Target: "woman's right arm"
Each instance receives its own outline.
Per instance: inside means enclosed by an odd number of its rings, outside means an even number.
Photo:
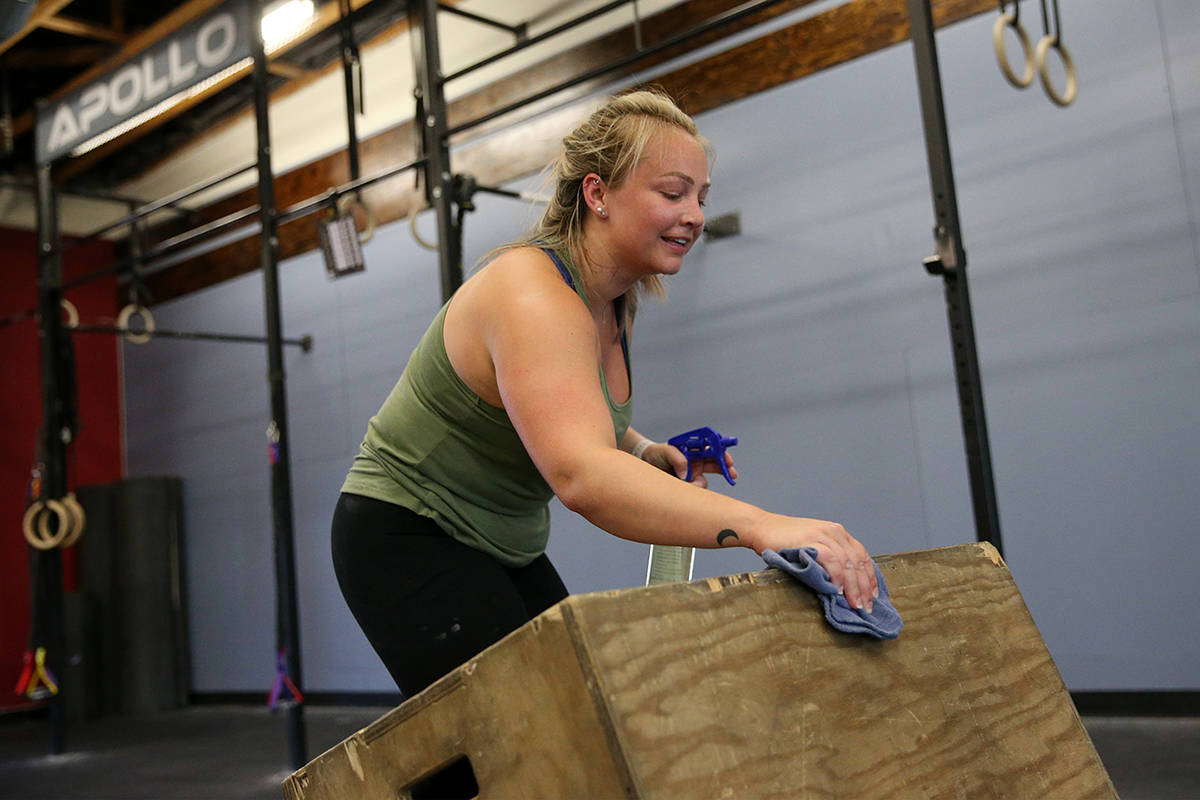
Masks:
[[[539,471],[562,502],[598,527],[623,538],[645,543],[711,548],[738,545],[761,551],[809,546],[817,548],[818,560],[855,607],[869,607],[876,589],[874,568],[865,548],[837,523],[770,513],[745,502],[689,484],[619,448],[599,377],[599,341],[591,314],[537,251],[519,250],[503,254],[489,269],[485,281],[473,285],[468,307],[458,309],[457,319],[466,320],[491,360],[498,397]]]

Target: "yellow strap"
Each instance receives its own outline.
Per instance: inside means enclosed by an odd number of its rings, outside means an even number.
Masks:
[[[44,647],[39,647],[36,652],[35,657],[35,663],[36,667],[33,680],[31,680],[26,690],[26,695],[32,698],[36,693],[36,688],[40,680],[51,694],[57,694],[59,690],[57,685],[46,670],[45,665],[46,651]]]

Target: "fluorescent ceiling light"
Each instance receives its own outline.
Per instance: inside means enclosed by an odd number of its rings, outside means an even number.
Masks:
[[[285,0],[287,1],[276,5],[264,14],[261,21],[261,33],[265,49],[269,52],[281,46],[299,34],[310,25],[315,14],[315,6],[313,0]]]

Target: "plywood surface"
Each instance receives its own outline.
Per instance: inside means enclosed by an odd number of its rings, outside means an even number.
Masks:
[[[575,652],[556,606],[415,697],[317,758],[284,781],[284,796],[291,800],[409,800],[408,786],[463,754],[469,759],[485,798],[614,798],[628,796],[619,774],[614,770],[604,730],[582,676]]]
[[[1116,796],[1007,568],[989,545],[969,545],[879,559],[906,625],[899,639],[889,642],[837,633],[824,622],[814,595],[775,570],[644,589],[617,604],[597,595],[571,599],[569,617],[586,643],[622,749],[626,752],[642,798],[1057,798],[1111,798]]]
[[[461,754],[470,758],[484,799],[555,798],[691,800],[769,798],[1078,800],[1117,797],[1007,568],[991,545],[974,544],[878,558],[906,627],[897,641],[838,633],[826,624],[815,595],[776,570],[570,597],[428,689],[300,770],[284,784],[288,800],[407,800],[412,782]]]

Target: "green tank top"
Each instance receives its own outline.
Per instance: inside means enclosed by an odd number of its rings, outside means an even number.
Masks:
[[[482,400],[458,377],[446,353],[442,332],[448,303],[442,307],[413,352],[399,380],[377,414],[369,422],[365,437],[341,490],[393,503],[435,520],[452,538],[488,553],[509,566],[524,566],[544,552],[549,534],[549,501],[553,493],[534,465],[505,411]],[[611,399],[602,365],[599,377],[610,410],[616,441],[620,442],[630,424],[632,411],[632,376],[630,371],[631,398],[621,405]],[[545,250],[586,305],[589,301],[579,273],[569,259],[554,251]],[[627,371],[629,367],[627,342],[622,340]]]

